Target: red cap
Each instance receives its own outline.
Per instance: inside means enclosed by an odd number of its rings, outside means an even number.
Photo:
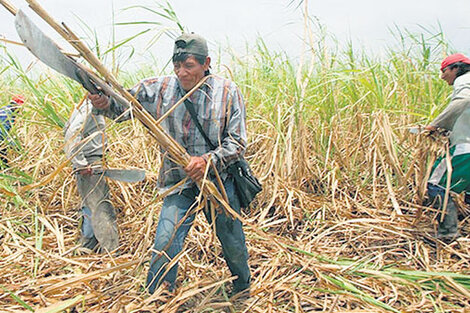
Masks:
[[[16,95],[12,97],[12,101],[19,105],[23,104],[25,100],[24,96],[20,94],[18,95]]]
[[[468,64],[470,64],[470,59],[468,58],[464,55],[460,53],[456,53],[449,56],[444,59],[441,64],[441,71],[448,66],[453,64],[457,62],[462,62]]]

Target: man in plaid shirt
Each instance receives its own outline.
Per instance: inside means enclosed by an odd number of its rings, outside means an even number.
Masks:
[[[180,36],[176,40],[172,59],[176,76],[168,76],[145,79],[130,91],[149,113],[157,119],[169,110],[174,109],[161,125],[174,139],[186,149],[191,158],[187,168],[182,168],[175,163],[162,150],[163,160],[158,181],[163,192],[169,192],[164,200],[160,215],[147,281],[148,289],[152,294],[160,283],[167,282],[170,290],[174,290],[177,273],[177,262],[170,270],[166,268],[167,264],[181,252],[186,237],[195,218],[195,210],[198,204],[196,198],[200,194],[195,182],[202,178],[209,160],[215,165],[222,179],[231,207],[240,214],[240,203],[235,192],[233,180],[226,171],[226,167],[243,155],[246,147],[246,136],[245,107],[242,96],[237,86],[229,80],[212,75],[189,97],[197,113],[198,119],[204,131],[216,148],[211,149],[197,128],[185,106],[180,104],[176,109],[172,107],[190,90],[209,74],[210,60],[207,44],[204,38],[192,33]],[[231,272],[235,277],[232,294],[248,290],[250,285],[250,273],[247,261],[248,256],[242,224],[239,220],[234,220],[224,212],[216,212],[215,221],[217,236],[221,243],[224,256]],[[101,95],[90,95],[89,97],[96,109],[104,115],[122,121],[130,118],[130,112],[113,100]],[[209,223],[213,222],[209,209],[205,208],[204,212]],[[180,185],[175,185],[183,181],[187,180]]]

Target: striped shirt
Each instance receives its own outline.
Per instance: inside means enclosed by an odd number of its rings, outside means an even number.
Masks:
[[[167,118],[162,121],[161,126],[192,156],[208,156],[216,166],[223,180],[227,177],[226,167],[244,154],[246,143],[246,114],[243,98],[237,86],[229,80],[216,76],[210,76],[205,83],[189,97],[197,113],[199,122],[213,145],[217,146],[216,150],[211,149],[200,133],[183,103],[173,110]],[[166,76],[162,77],[144,79],[130,91],[147,111],[156,119],[160,118],[180,100],[185,93],[176,76]],[[163,160],[159,178],[159,185],[163,192],[170,188],[187,176],[185,171],[171,160],[170,156],[161,151],[163,155]],[[126,108],[111,99],[111,104],[108,110],[101,113],[111,118],[116,118],[121,115],[118,121],[129,120],[130,115]],[[193,186],[194,182],[189,179],[186,183],[172,192],[173,193]]]

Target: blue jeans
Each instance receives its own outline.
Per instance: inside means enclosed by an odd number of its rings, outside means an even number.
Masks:
[[[91,209],[83,205],[82,210],[82,214],[81,236],[80,240],[83,247],[93,250],[97,246],[98,242],[94,234],[91,217],[92,215]]]
[[[84,206],[82,208],[82,219],[83,217],[81,228],[82,235],[87,238],[91,238],[94,237],[94,234],[92,226],[91,217],[92,213],[90,209],[88,207]]]
[[[195,216],[191,211],[197,204],[196,197],[199,193],[199,189],[195,187],[183,190],[182,193],[170,195],[164,199],[157,228],[151,261],[146,283],[150,293],[154,292],[158,285],[165,281],[170,284],[170,289],[174,289],[178,265],[177,263],[168,270],[167,265],[172,259],[180,253],[183,247],[185,239],[193,223]],[[215,221],[216,233],[222,247],[224,257],[232,274],[237,277],[234,281],[234,289],[240,291],[249,287],[250,283],[250,273],[247,260],[248,256],[242,224],[239,220],[234,220],[224,212],[220,214],[216,212]],[[229,178],[224,184],[230,205],[236,212],[240,213],[240,206],[238,198],[235,193],[233,181]],[[210,211],[205,209],[204,212],[207,219],[211,225],[212,221]],[[163,276],[166,271],[167,275]],[[181,222],[184,217],[184,222]]]

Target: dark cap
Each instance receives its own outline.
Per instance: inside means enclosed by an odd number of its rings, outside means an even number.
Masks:
[[[184,33],[176,39],[174,49],[173,55],[177,55],[185,53],[190,54],[204,56],[204,57],[208,56],[208,48],[206,40],[202,37],[196,34],[192,33]]]

